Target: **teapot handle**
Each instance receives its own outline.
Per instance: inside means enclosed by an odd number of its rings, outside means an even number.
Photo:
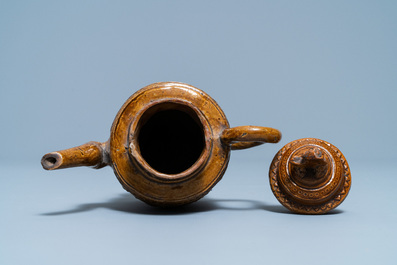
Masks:
[[[281,133],[279,130],[267,127],[253,126],[240,126],[236,127],[230,128],[224,130],[221,135],[221,140],[226,144],[230,146],[232,150],[237,150],[244,149],[260,145],[264,143],[278,143],[281,139]]]

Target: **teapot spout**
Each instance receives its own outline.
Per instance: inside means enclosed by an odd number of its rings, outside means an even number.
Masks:
[[[90,166],[97,169],[105,166],[109,164],[108,154],[107,150],[108,142],[102,143],[92,141],[85,144],[75,147],[59,151],[49,153],[44,155],[41,160],[42,167],[47,170],[63,169],[64,168],[84,166]]]

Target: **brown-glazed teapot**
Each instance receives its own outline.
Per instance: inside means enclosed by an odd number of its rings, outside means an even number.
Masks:
[[[44,155],[41,161],[43,168],[49,170],[80,166],[91,166],[95,168],[100,168],[108,165],[112,167],[116,176],[124,189],[148,204],[162,206],[176,206],[193,202],[205,196],[222,177],[227,167],[231,150],[243,149],[266,143],[278,143],[281,138],[281,133],[277,130],[272,128],[252,126],[230,127],[225,115],[219,106],[209,95],[194,87],[186,84],[173,82],[163,82],[149,85],[136,92],[126,101],[119,111],[113,123],[109,140],[104,143],[90,142],[77,147],[50,153]]]

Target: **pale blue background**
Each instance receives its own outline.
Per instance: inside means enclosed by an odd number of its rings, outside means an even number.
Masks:
[[[397,44],[397,1],[181,1],[0,1],[0,112],[2,148],[0,155],[0,211],[0,264],[108,264],[118,262],[140,264],[265,264],[310,264],[397,263],[397,206],[396,156]],[[42,171],[39,161],[44,153],[74,146],[92,140],[107,141],[112,121],[124,101],[139,88],[157,81],[178,81],[188,83],[204,90],[216,100],[225,112],[231,125],[262,125],[280,129],[284,136],[280,143],[234,153],[224,178],[205,199],[180,211],[163,211],[147,207],[124,192],[109,167],[98,171],[82,168],[51,172]],[[345,202],[333,214],[322,216],[304,216],[289,214],[275,200],[268,185],[267,174],[272,157],[285,144],[301,137],[316,137],[329,141],[341,149],[352,166],[353,188]]]

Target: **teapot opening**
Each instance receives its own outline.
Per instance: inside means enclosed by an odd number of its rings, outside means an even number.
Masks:
[[[54,152],[52,153],[44,155],[41,162],[43,167],[48,170],[56,169],[61,165],[62,161],[62,159],[60,155]]]
[[[138,140],[139,149],[142,157],[152,168],[161,173],[168,174],[178,174],[192,167],[195,163],[199,159],[205,148],[205,138],[203,126],[196,112],[186,105],[168,102],[158,104],[145,111],[140,121]]]

